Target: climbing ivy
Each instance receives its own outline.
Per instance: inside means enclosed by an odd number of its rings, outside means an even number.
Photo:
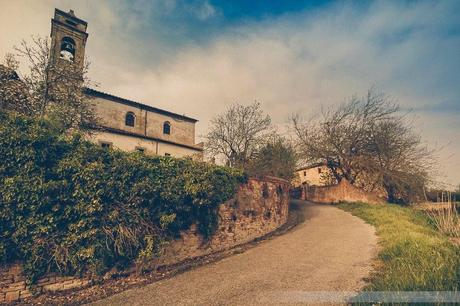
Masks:
[[[121,267],[156,256],[162,242],[172,238],[195,222],[204,237],[209,237],[216,228],[218,205],[233,196],[239,183],[245,181],[245,176],[240,170],[212,165],[187,159],[152,156],[104,149],[87,141],[80,135],[61,134],[51,121],[34,119],[0,111],[0,264],[6,264],[18,261],[23,262],[28,279],[32,282],[45,273],[51,271],[72,275],[86,273],[101,274],[114,267]]]

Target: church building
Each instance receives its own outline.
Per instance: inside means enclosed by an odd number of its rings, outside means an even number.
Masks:
[[[146,154],[180,157],[191,156],[198,159],[202,159],[203,151],[203,144],[195,144],[195,125],[198,120],[193,118],[113,95],[86,87],[86,93],[95,107],[96,114],[100,119],[101,128],[93,132],[91,140],[104,147],[113,147],[128,151],[140,151]],[[65,12],[55,8],[54,17],[51,21],[51,59],[56,65],[61,61],[70,62],[75,65],[80,65],[83,69],[86,42],[88,37],[87,28],[87,22],[76,17],[73,11]]]

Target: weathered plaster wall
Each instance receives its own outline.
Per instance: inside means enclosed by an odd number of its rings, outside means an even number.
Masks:
[[[168,265],[180,262],[187,259],[212,253],[231,248],[267,234],[278,228],[287,221],[289,201],[289,185],[287,181],[275,178],[267,178],[263,179],[249,179],[248,183],[240,186],[238,191],[234,198],[222,204],[219,208],[219,227],[215,234],[206,242],[197,232],[196,227],[182,233],[180,238],[170,243],[159,263],[163,265]],[[0,267],[0,303],[25,299],[33,294],[26,284],[20,263],[6,267]],[[34,290],[38,292],[70,290],[91,284],[92,280],[88,278],[66,277],[50,274],[38,280]]]
[[[299,180],[299,185],[303,184],[307,184],[311,186],[323,186],[325,185],[325,181],[323,177],[328,174],[330,170],[327,166],[319,166],[311,168],[303,169],[298,170],[297,173]]]
[[[385,201],[370,193],[364,191],[352,185],[344,179],[337,185],[329,186],[314,186],[302,185],[302,194],[301,199],[319,203],[328,203],[351,202],[357,202],[378,203],[382,203]]]
[[[116,102],[98,97],[91,100],[95,107],[96,113],[101,118],[102,124],[109,127],[134,133],[150,137],[158,138],[190,145],[195,145],[195,123],[188,121],[157,113],[136,107]],[[125,126],[125,117],[127,112],[133,112],[136,118],[134,127]],[[167,121],[171,123],[171,134],[163,134],[163,123]]]
[[[90,140],[98,144],[102,142],[109,143],[115,147],[124,151],[135,151],[137,147],[145,149],[145,154],[152,155],[158,155],[163,156],[167,153],[177,158],[188,156],[198,155],[198,159],[202,157],[202,151],[185,147],[148,139],[145,139],[137,137],[106,132],[96,132],[91,135]]]

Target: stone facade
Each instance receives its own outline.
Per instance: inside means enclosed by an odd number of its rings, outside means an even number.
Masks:
[[[385,201],[379,198],[375,195],[367,192],[352,185],[344,179],[337,185],[327,186],[313,186],[303,185],[301,188],[301,199],[313,202],[320,203],[327,203],[334,204],[342,202],[364,202],[373,204],[384,203]]]
[[[129,151],[141,150],[147,154],[168,155],[177,157],[190,156],[202,159],[203,146],[195,144],[195,125],[198,120],[168,111],[92,89],[87,88],[85,92],[95,108],[96,116],[100,118],[101,129],[97,130],[94,137],[89,138],[97,143],[108,147],[112,146],[122,150]],[[86,21],[77,18],[73,12],[66,12],[56,9],[51,24],[51,60],[53,65],[76,65],[83,69],[86,43],[88,37]],[[166,132],[165,125],[169,125]]]
[[[180,238],[171,242],[165,249],[163,255],[156,264],[165,265],[171,265],[189,259],[228,249],[263,236],[277,229],[287,221],[289,202],[289,183],[281,179],[268,177],[264,179],[249,179],[248,183],[240,186],[238,191],[234,198],[220,205],[218,229],[210,239],[206,240],[198,233],[195,226],[188,230],[181,233]],[[50,274],[38,280],[33,289],[27,287],[20,263],[6,267],[0,268],[0,302],[9,302],[23,299],[29,297],[33,293],[63,291],[90,285],[93,281],[89,278],[65,277],[54,274]]]

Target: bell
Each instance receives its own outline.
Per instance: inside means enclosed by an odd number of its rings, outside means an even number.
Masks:
[[[64,42],[61,48],[61,51],[67,51],[71,53],[74,53],[74,47],[71,43],[67,42]]]
[[[73,43],[73,40],[70,38],[65,37],[62,42],[61,45],[60,57],[63,59],[70,61],[73,61],[74,59],[75,51],[75,47]]]
[[[60,58],[61,58],[68,61],[73,62],[74,60],[74,55],[70,52],[65,50],[61,50],[60,54]]]

